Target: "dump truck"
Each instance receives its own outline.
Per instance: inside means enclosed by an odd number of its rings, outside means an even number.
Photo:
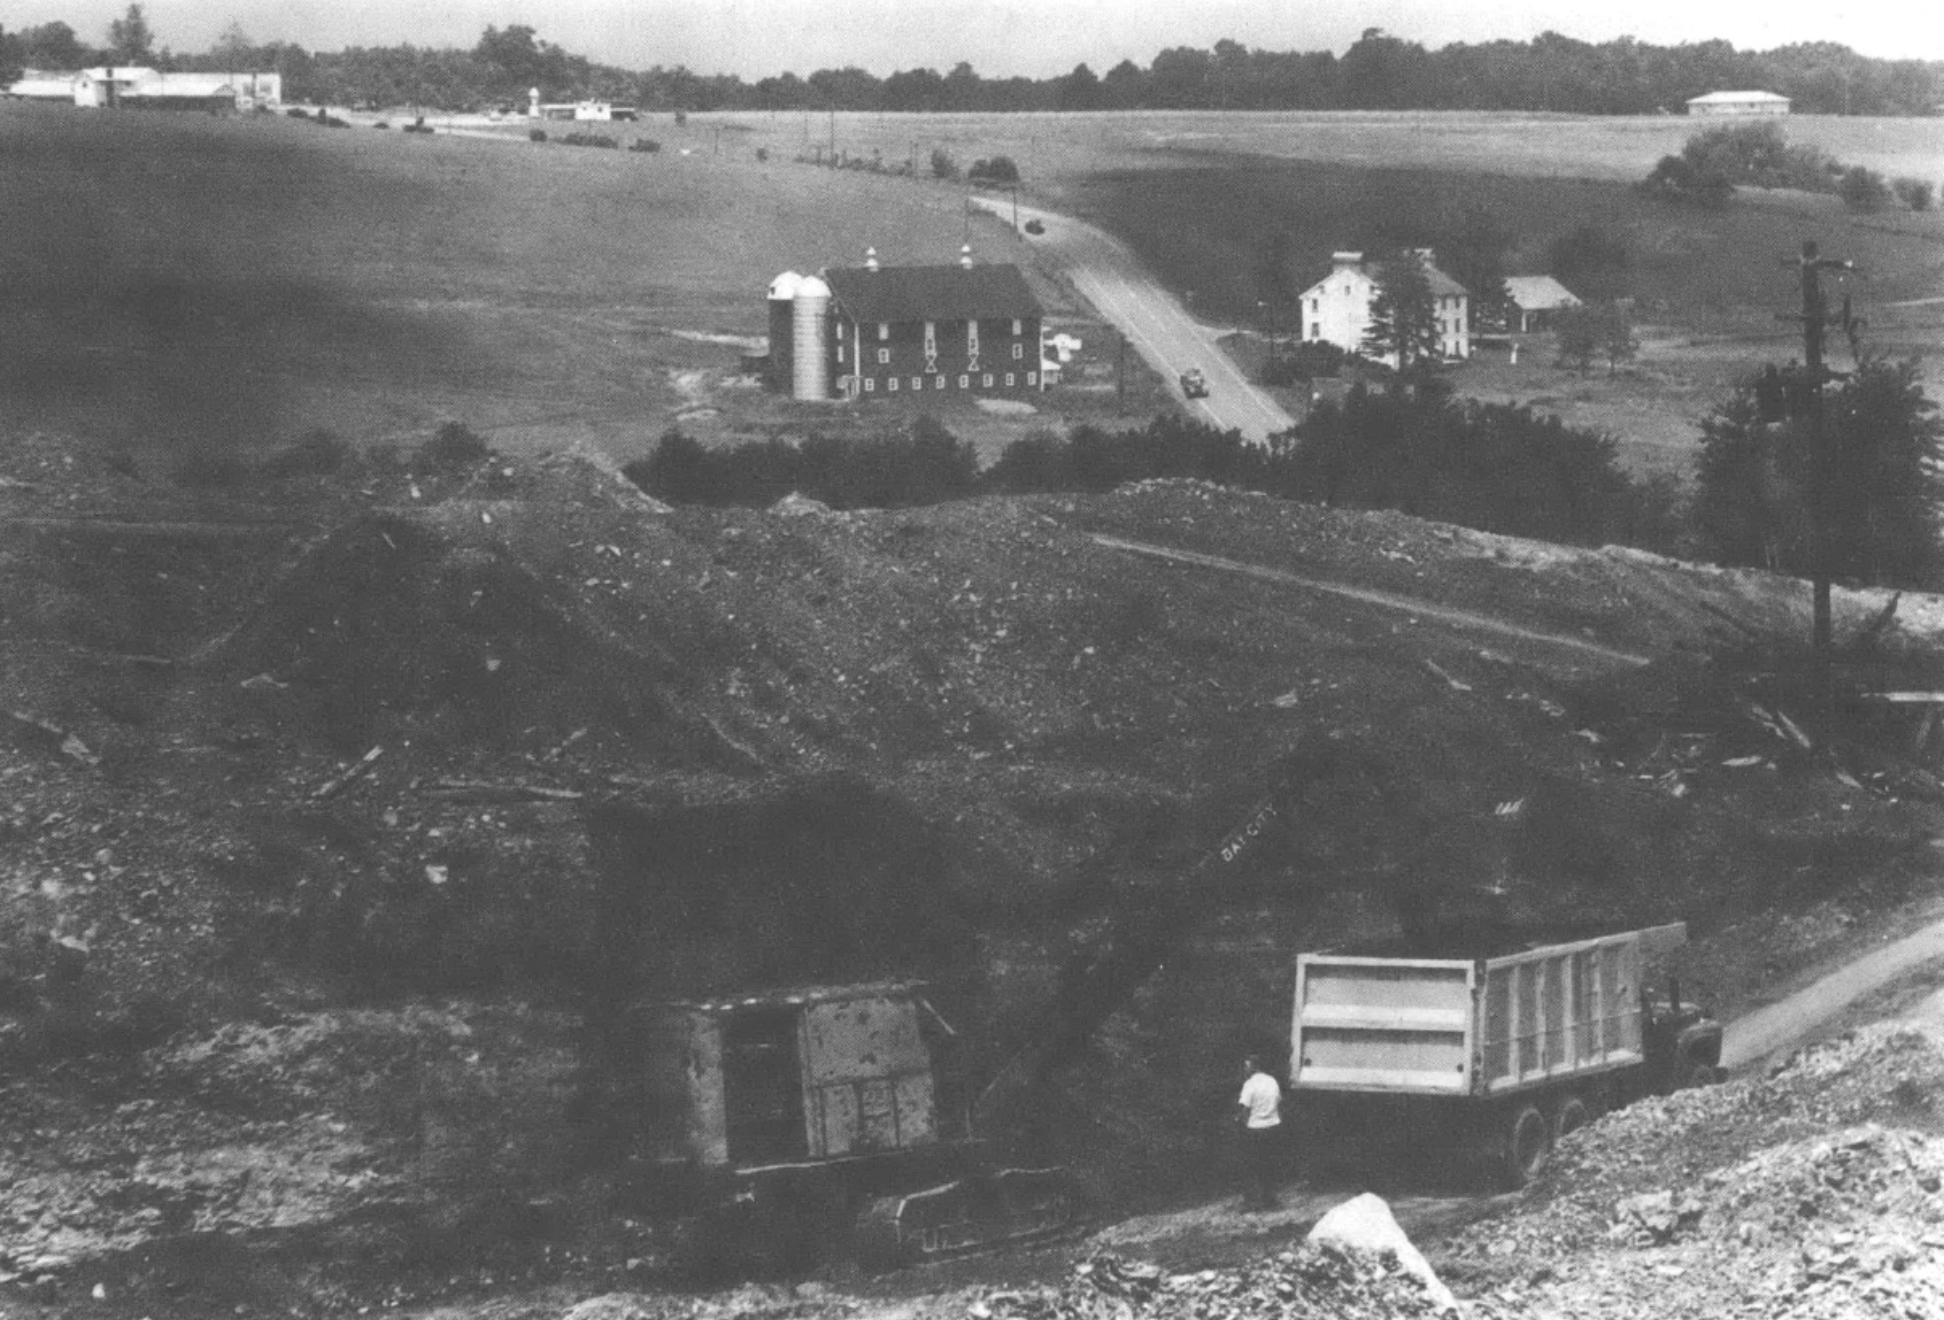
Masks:
[[[1669,957],[1687,938],[1684,923],[1473,959],[1363,957],[1311,952],[1297,957],[1289,1081],[1295,1102],[1320,1129],[1312,1142],[1462,1151],[1483,1159],[1507,1187],[1521,1187],[1544,1169],[1556,1140],[1599,1114],[1641,1096],[1719,1080],[1722,1028],[1701,1006],[1682,1001],[1678,978],[1668,974]],[[1667,987],[1663,998],[1649,988],[1656,979]]]

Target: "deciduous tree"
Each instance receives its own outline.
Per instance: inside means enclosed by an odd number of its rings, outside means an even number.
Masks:
[[[111,21],[108,30],[108,46],[118,59],[128,63],[141,63],[153,57],[154,34],[149,26],[142,4],[131,3],[122,17]]]

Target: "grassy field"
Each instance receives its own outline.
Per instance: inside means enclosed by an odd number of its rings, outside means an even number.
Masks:
[[[1571,378],[1531,351],[1519,365],[1482,359],[1459,387],[1489,397],[1553,400],[1567,418],[1636,439],[1644,467],[1680,466],[1697,415],[1749,364],[1790,355],[1791,274],[1778,263],[1809,235],[1861,266],[1850,286],[1881,350],[1927,352],[1944,326],[1943,217],[1899,212],[1853,217],[1826,198],[1749,193],[1718,214],[1647,204],[1623,186],[1695,129],[1689,120],[1466,115],[1150,113],[1070,116],[724,115],[613,126],[623,141],[652,135],[666,148],[654,154],[529,144],[521,126],[490,136],[407,136],[363,126],[336,132],[289,120],[80,114],[61,107],[0,106],[0,156],[4,156],[0,401],[14,420],[145,442],[246,445],[287,440],[320,425],[362,442],[411,444],[453,417],[514,448],[588,441],[626,459],[674,423],[706,440],[878,427],[895,412],[793,404],[736,382],[735,357],[764,332],[763,288],[776,272],[853,261],[870,245],[888,262],[950,261],[968,239],[981,260],[1020,260],[1052,309],[1054,324],[1089,342],[1070,384],[1012,416],[947,405],[940,415],[988,455],[1035,425],[1141,420],[1166,403],[1160,384],[1137,369],[1119,393],[1113,344],[1026,243],[990,217],[967,218],[962,187],[926,178],[934,148],[960,162],[1005,153],[1021,163],[1028,195],[1117,231],[1210,323],[1256,327],[1262,252],[1273,234],[1287,236],[1298,286],[1319,275],[1334,247],[1434,237],[1444,217],[1487,210],[1516,235],[1515,268],[1542,270],[1549,240],[1580,223],[1600,224],[1631,246],[1647,345],[1636,373],[1611,380]],[[1934,123],[1804,118],[1789,122],[1791,136],[1894,174],[1944,175]],[[913,176],[797,164],[830,148]]]
[[[0,104],[0,149],[9,182],[1,194],[0,404],[14,423],[57,426],[124,441],[250,445],[287,440],[320,425],[362,442],[416,443],[443,419],[460,419],[502,444],[539,447],[587,439],[624,458],[637,454],[678,418],[690,430],[764,434],[859,426],[858,410],[794,404],[733,385],[738,354],[766,329],[764,290],[776,272],[858,260],[874,244],[887,262],[950,262],[969,239],[979,260],[1012,260],[1020,244],[996,220],[967,221],[962,196],[946,186],[756,161],[752,152],[631,153],[456,136],[410,136],[363,127],[334,132],[291,119],[97,114]],[[958,422],[996,446],[1033,422],[968,411]],[[1067,392],[1054,406],[1114,416],[1118,401],[1101,389]],[[1064,321],[1072,306],[1055,280],[1040,279],[1044,297]],[[1149,415],[1159,396],[1135,390],[1128,416]]]

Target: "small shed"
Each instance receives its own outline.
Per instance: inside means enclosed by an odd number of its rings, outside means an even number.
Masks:
[[[1582,305],[1582,300],[1550,275],[1508,277],[1505,282],[1508,296],[1516,316],[1515,330],[1519,333],[1528,333],[1548,326],[1558,311]]]
[[[1785,115],[1790,113],[1791,99],[1774,93],[1756,90],[1716,91],[1689,99],[1686,103],[1688,115],[1693,116]]]

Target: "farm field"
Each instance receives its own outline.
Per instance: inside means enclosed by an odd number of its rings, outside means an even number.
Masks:
[[[235,120],[82,114],[58,108],[0,105],[0,151],[9,170],[0,221],[10,238],[0,268],[10,298],[0,308],[0,398],[14,418],[134,445],[265,446],[322,426],[358,443],[410,445],[453,418],[513,449],[557,448],[584,441],[625,462],[677,421],[696,435],[796,433],[861,424],[854,410],[778,400],[738,381],[737,360],[766,331],[765,288],[776,272],[857,260],[874,243],[887,261],[949,262],[969,240],[979,261],[1013,259],[1018,241],[994,220],[970,220],[953,189],[861,174],[834,175],[741,154],[632,153],[444,135],[425,137],[264,117]],[[1034,422],[966,409],[953,424],[993,450]],[[1053,409],[1123,416],[1110,382],[1047,397]],[[1096,339],[1055,282],[1036,275],[1056,326]],[[1158,384],[1132,380],[1123,415],[1143,419],[1159,405]]]

